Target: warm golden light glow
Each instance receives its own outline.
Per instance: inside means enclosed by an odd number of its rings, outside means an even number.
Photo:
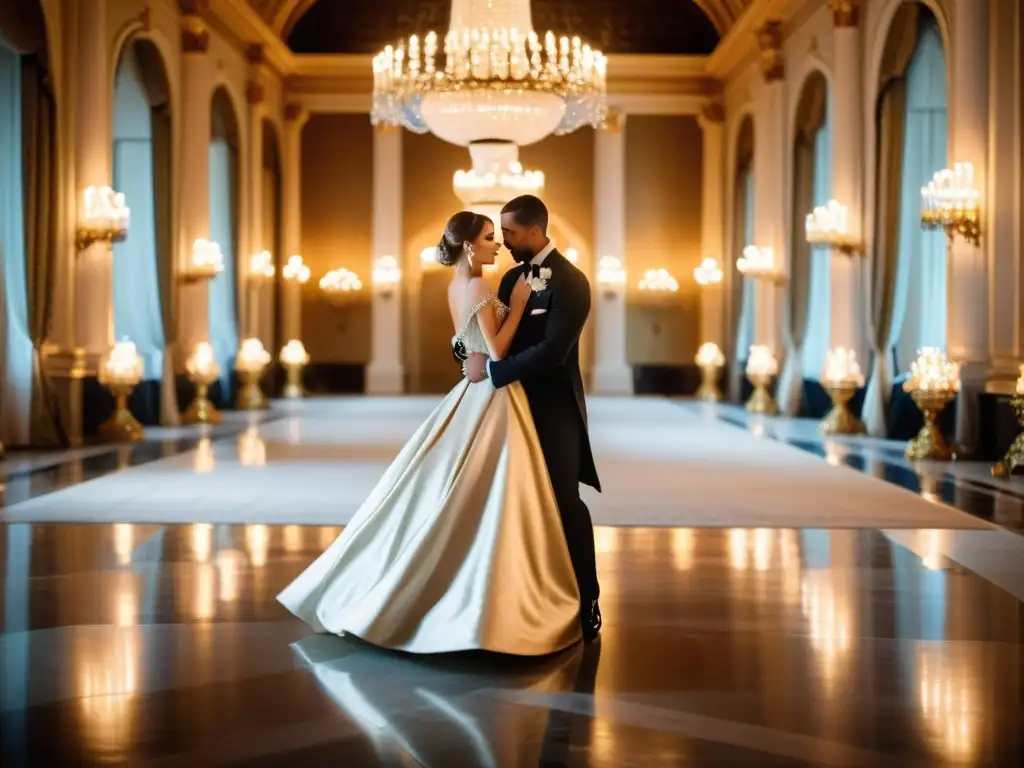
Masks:
[[[821,381],[824,386],[849,386],[858,388],[864,386],[864,377],[856,357],[856,351],[842,347],[838,347],[829,351],[826,358],[821,376]]]
[[[319,281],[319,289],[329,296],[342,295],[358,292],[362,289],[363,284],[356,274],[344,268],[328,271]]]
[[[720,284],[724,277],[723,272],[717,260],[712,257],[706,257],[701,262],[699,266],[694,269],[694,277],[697,283],[702,286],[706,286]]]
[[[389,255],[385,255],[378,258],[374,261],[371,277],[371,281],[374,287],[379,291],[387,293],[392,292],[400,282],[401,278],[401,272],[396,257]]]
[[[134,527],[130,524],[119,523],[113,526],[114,546],[118,564],[123,566],[131,563],[134,544]]]
[[[980,723],[977,712],[981,704],[974,680],[981,679],[979,671],[959,658],[960,654],[952,654],[948,643],[931,643],[917,642],[915,650],[919,706],[934,747],[946,760],[967,765],[976,764]]]
[[[302,255],[291,255],[282,270],[282,275],[285,280],[296,282],[300,284],[305,284],[310,279],[311,273],[309,267],[305,265]]]
[[[77,685],[77,703],[82,721],[81,732],[88,752],[98,757],[108,758],[112,761],[119,759],[128,751],[135,725],[137,698],[140,691],[141,640],[138,627],[122,627],[106,632],[92,632],[75,634],[71,662]]]
[[[272,254],[268,250],[264,250],[250,257],[249,274],[250,278],[257,281],[264,280],[268,280],[274,277],[276,271],[273,262]]]
[[[205,562],[209,559],[212,549],[212,525],[208,523],[196,523],[191,526],[191,530],[192,548],[195,558],[199,562]]]
[[[904,384],[904,390],[909,391],[939,391],[958,392],[960,388],[959,364],[948,360],[945,354],[941,349],[934,347],[925,347],[920,350],[917,358],[911,365],[910,376]]]
[[[258,524],[246,526],[245,531],[246,545],[250,561],[255,568],[261,568],[266,564],[268,554],[270,533],[269,529],[266,525]]]
[[[668,293],[673,293],[679,291],[679,283],[671,274],[667,269],[662,268],[645,270],[643,278],[638,283],[638,289],[642,291]]]
[[[212,472],[215,467],[216,459],[212,443],[209,437],[201,437],[197,444],[193,458],[193,468],[196,473],[201,474]]]
[[[672,530],[671,545],[674,566],[677,570],[686,571],[692,569],[694,562],[695,536],[693,529],[685,528],[677,528]]]
[[[208,341],[201,341],[196,344],[190,356],[186,362],[186,369],[191,378],[213,380],[219,375],[219,366],[216,360],[212,346]]]
[[[605,255],[598,261],[597,282],[603,292],[607,295],[613,295],[621,291],[626,286],[627,274],[622,262],[617,256]]]
[[[743,276],[749,278],[773,278],[777,276],[778,272],[775,260],[775,254],[773,248],[749,245],[743,249],[743,254],[737,261],[737,267]]]
[[[749,376],[774,376],[778,374],[778,364],[774,355],[769,347],[762,345],[752,345],[749,350],[749,354],[746,366],[746,374]]]
[[[98,371],[98,378],[101,384],[111,387],[125,386],[133,387],[141,381],[144,375],[145,368],[143,358],[137,354],[136,344],[125,338],[114,345],[101,361]]]
[[[291,553],[300,551],[302,548],[302,528],[297,525],[289,525],[284,527],[283,532],[283,544],[285,551]]]
[[[236,445],[239,462],[242,466],[251,467],[265,466],[267,461],[267,452],[266,445],[260,434],[258,426],[251,425],[238,436]]]

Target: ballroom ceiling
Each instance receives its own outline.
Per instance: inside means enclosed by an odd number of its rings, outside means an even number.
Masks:
[[[752,0],[563,0],[532,0],[534,26],[537,30],[578,33],[608,53],[656,53],[707,54]],[[440,31],[447,27],[450,0],[248,0],[271,27],[285,38],[296,53],[369,53],[400,37],[433,29]]]

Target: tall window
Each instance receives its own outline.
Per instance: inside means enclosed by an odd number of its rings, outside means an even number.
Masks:
[[[209,284],[209,308],[210,340],[226,386],[239,344],[237,290],[238,280],[237,247],[238,179],[237,123],[230,99],[222,89],[214,95],[212,115],[213,120],[209,153],[210,239],[219,245],[223,255],[224,272]]]
[[[810,248],[810,286],[806,333],[803,348],[803,377],[817,379],[829,351],[831,327],[830,248],[816,246]],[[830,114],[826,111],[823,123],[814,135],[813,206],[824,205],[831,198],[831,175],[832,149]],[[803,230],[793,232],[794,237],[803,236]]]
[[[114,246],[113,278],[115,335],[118,339],[129,338],[134,342],[145,363],[145,379],[161,380],[165,344],[158,270],[158,255],[155,204],[153,130],[150,106],[145,93],[139,58],[135,55],[135,44],[128,44],[121,58],[115,80],[115,113],[113,159],[113,187],[124,194],[131,211],[131,229],[128,239]]]
[[[754,281],[743,277],[742,294],[739,310],[740,314],[736,343],[736,355],[737,361],[747,360],[750,346],[754,343],[755,315],[754,299],[755,287]],[[741,254],[743,248],[754,242],[754,173],[749,167],[740,177],[741,187],[736,191],[743,196],[742,219],[741,230],[743,237],[737,248],[737,259]]]
[[[901,191],[902,195],[898,247],[898,269],[895,301],[896,321],[899,332],[895,351],[897,371],[907,370],[919,348],[925,346],[946,347],[946,317],[947,274],[945,235],[940,232],[926,232],[919,227],[920,189],[931,177],[934,172],[947,166],[947,103],[946,62],[939,30],[934,17],[922,14],[917,45],[907,71],[907,91],[906,122]]]

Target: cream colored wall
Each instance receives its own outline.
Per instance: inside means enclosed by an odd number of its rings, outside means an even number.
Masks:
[[[633,116],[628,118],[625,129],[626,149],[626,261],[629,267],[629,283],[627,295],[627,359],[631,365],[691,365],[699,345],[699,291],[692,272],[701,262],[702,132],[695,118],[688,116]],[[664,268],[679,281],[679,292],[668,297],[654,295],[638,290],[637,283],[647,270]]]

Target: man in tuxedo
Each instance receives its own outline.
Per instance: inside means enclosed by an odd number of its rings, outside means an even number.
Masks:
[[[465,374],[473,383],[489,378],[497,389],[519,380],[526,392],[555,494],[581,598],[581,624],[585,640],[595,640],[603,623],[598,603],[599,593],[593,527],[589,511],[579,494],[579,482],[601,491],[589,438],[583,382],[579,366],[579,338],[590,311],[591,291],[587,277],[555,249],[554,243],[547,237],[548,211],[541,199],[525,194],[510,201],[501,210],[501,226],[504,243],[519,265],[503,275],[498,298],[507,305],[516,281],[526,271],[534,281],[534,290],[505,359],[492,361],[477,353],[465,359]]]

